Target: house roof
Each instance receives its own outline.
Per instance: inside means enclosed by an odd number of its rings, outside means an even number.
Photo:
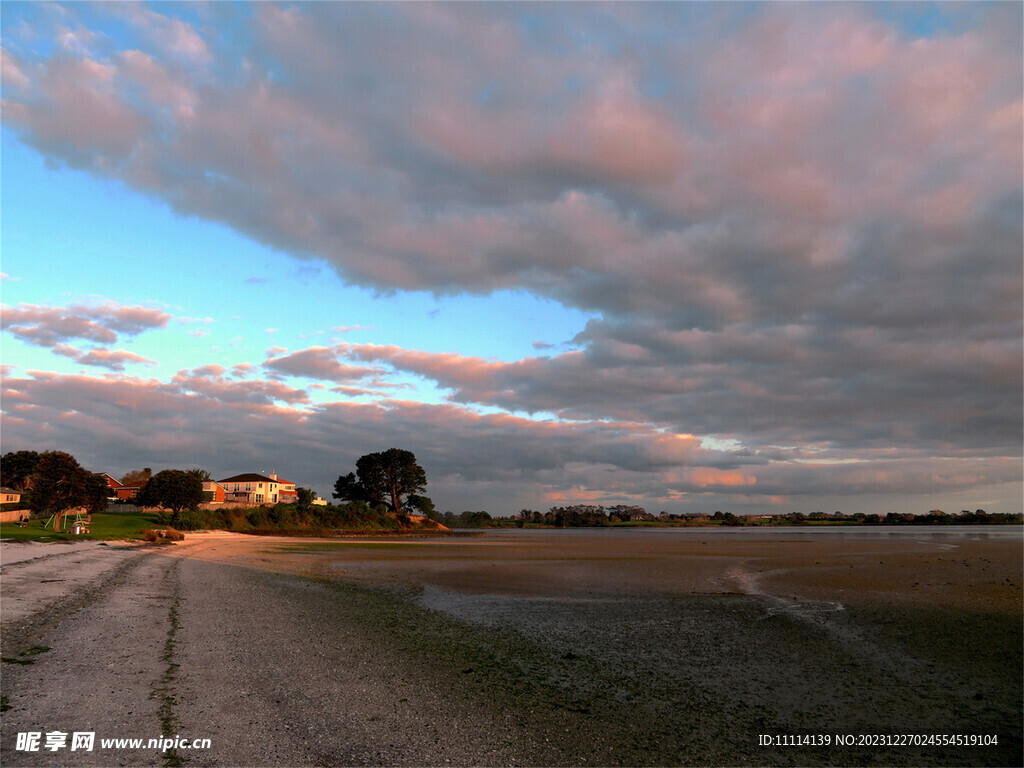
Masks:
[[[20,494],[23,492],[5,487],[0,487],[0,493],[7,494]]]
[[[140,489],[146,485],[147,481],[143,480],[144,481],[137,481],[126,483],[121,483],[119,487],[121,488],[136,489]]]
[[[268,477],[255,473],[246,473],[227,478],[217,481],[218,483],[251,482],[281,483],[281,479],[275,480]]]

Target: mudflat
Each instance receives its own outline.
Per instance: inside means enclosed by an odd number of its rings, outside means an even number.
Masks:
[[[0,546],[3,598],[18,608],[3,614],[3,678],[2,759],[7,765],[1021,765],[1023,553],[1020,528],[997,531],[926,529],[909,531],[705,530],[490,531],[475,538],[317,541],[217,533],[191,535],[178,545],[127,549],[50,545],[46,558],[9,556],[27,545]],[[16,750],[17,732],[96,731],[97,747],[91,752]],[[99,738],[164,736],[211,740],[208,750],[100,749]],[[33,578],[47,586],[32,602]]]

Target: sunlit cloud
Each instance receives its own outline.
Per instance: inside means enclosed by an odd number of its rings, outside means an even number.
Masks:
[[[31,304],[20,304],[16,307],[0,306],[0,315],[3,330],[15,337],[33,346],[50,347],[75,339],[82,339],[103,344],[112,344],[117,342],[120,335],[132,337],[149,330],[166,328],[171,315],[156,309],[139,306],[126,306],[112,302],[102,304],[75,304],[65,307],[38,306]]]
[[[322,271],[384,296],[408,290],[438,297],[522,291],[586,312],[590,319],[570,341],[554,344],[541,332],[530,357],[469,355],[456,333],[429,349],[393,343],[372,316],[311,308],[308,327],[286,334],[261,319],[209,353],[245,351],[245,338],[272,342],[264,357],[218,370],[201,358],[166,382],[116,378],[117,395],[160,398],[171,405],[176,430],[190,419],[181,403],[209,408],[209,425],[260,443],[255,425],[233,433],[224,414],[257,413],[296,446],[349,417],[351,440],[423,440],[436,471],[499,497],[496,483],[527,478],[530,491],[547,500],[634,498],[686,500],[714,493],[776,505],[808,493],[919,493],[1018,482],[1021,444],[1024,124],[1019,5],[985,4],[929,36],[875,13],[872,4],[543,4],[524,7],[496,4],[257,4],[229,25],[197,25],[171,7],[72,5],[39,18],[36,34],[53,43],[35,48],[4,32],[4,126],[54,165],[80,169],[166,204],[177,214],[216,223],[297,259],[289,271],[310,282]],[[102,301],[57,307],[29,304],[3,308],[3,332],[69,360],[118,372],[155,361],[113,345],[168,324],[168,313]],[[12,425],[52,436],[60,427],[36,422],[36,412],[57,413],[72,391],[113,392],[116,386],[42,377],[19,380]],[[269,298],[279,276],[257,261],[223,277],[248,295]],[[292,343],[329,328],[343,338],[297,351]],[[445,405],[416,403],[411,380],[441,392]],[[107,33],[102,20],[113,17],[132,31],[131,40]],[[214,318],[180,318],[200,338]],[[167,456],[199,444],[197,435],[168,446]],[[351,333],[370,330],[379,344],[351,343]],[[452,313],[421,309],[439,324]],[[334,470],[304,451],[323,476]]]

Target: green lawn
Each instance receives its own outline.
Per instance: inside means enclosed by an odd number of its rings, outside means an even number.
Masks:
[[[158,525],[156,513],[122,512],[107,512],[92,515],[91,533],[77,536],[63,532],[55,534],[51,528],[43,528],[44,520],[31,520],[26,528],[19,527],[17,523],[0,523],[0,539],[43,541],[70,541],[83,539],[98,540],[127,539],[141,539],[140,531]],[[75,518],[71,517],[62,522],[62,527],[69,527]]]

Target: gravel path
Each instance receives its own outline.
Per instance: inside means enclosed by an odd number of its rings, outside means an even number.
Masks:
[[[102,568],[92,581],[74,580],[78,588],[47,602],[38,613],[4,625],[3,695],[9,708],[2,716],[2,761],[5,766],[26,765],[164,765],[159,752],[101,751],[70,753],[70,745],[61,751],[15,751],[17,732],[96,732],[96,738],[159,736],[161,729],[159,687],[168,664],[162,659],[170,626],[168,615],[179,562],[136,548],[127,553],[110,551],[111,568]],[[73,572],[79,552],[73,548],[54,559],[22,568],[20,579],[46,564],[52,573]],[[4,576],[4,592],[9,586]]]
[[[76,578],[54,579],[53,590],[19,602],[3,625],[5,710],[0,727],[0,759],[5,766],[88,766],[511,765],[543,762],[544,748],[522,727],[421,658],[400,658],[357,626],[343,592],[309,579],[169,555],[168,549],[105,550],[60,547],[45,557],[13,564],[4,578],[4,593],[23,592],[46,575],[78,573]],[[18,732],[95,732],[94,751],[64,749],[33,752],[15,749]],[[163,735],[210,740],[209,750],[101,748],[102,738],[158,738]],[[180,556],[196,545],[173,548]]]
[[[521,730],[479,708],[483,702],[470,700],[431,671],[428,659],[395,657],[360,629],[343,594],[322,583],[236,567],[187,560],[182,562],[180,624],[175,640],[175,659],[181,666],[174,684],[178,701],[174,711],[179,733],[212,738],[218,749],[192,756],[194,765],[512,765],[528,761],[535,748]]]

